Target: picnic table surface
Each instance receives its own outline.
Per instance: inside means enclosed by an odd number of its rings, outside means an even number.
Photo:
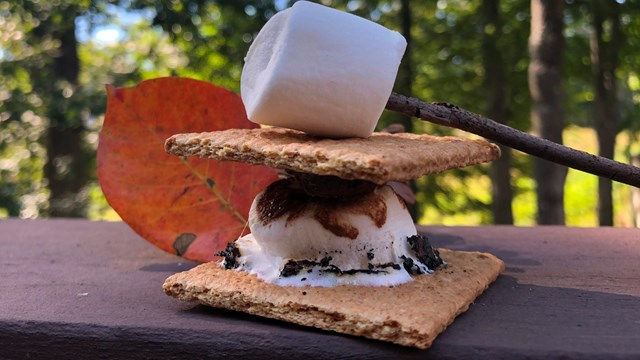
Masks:
[[[0,223],[0,275],[0,359],[51,358],[184,359],[188,358],[289,359],[379,359],[402,358],[431,359],[640,359],[640,229],[622,228],[521,227],[505,226],[462,227],[420,226],[419,230],[428,236],[434,245],[453,249],[490,252],[504,260],[507,270],[426,351],[299,326],[278,321],[178,301],[165,295],[161,288],[164,279],[173,273],[191,268],[196,264],[163,252],[137,236],[125,223],[65,219],[55,220],[2,219]]]

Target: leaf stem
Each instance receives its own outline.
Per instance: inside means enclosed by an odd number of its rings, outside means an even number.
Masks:
[[[215,183],[212,185],[207,181],[207,177],[199,172],[187,161],[185,157],[180,157],[181,162],[201,180],[211,191],[218,200],[222,203],[224,207],[231,211],[231,212],[241,223],[246,224],[248,221],[228,200],[224,198],[218,189]]]

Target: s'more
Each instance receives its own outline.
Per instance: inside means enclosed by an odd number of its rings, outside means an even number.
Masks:
[[[270,166],[281,171],[282,176],[255,197],[248,216],[250,233],[228,244],[220,253],[221,259],[169,277],[163,285],[164,291],[175,298],[327,330],[424,349],[497,278],[504,268],[503,262],[491,254],[433,248],[426,236],[419,234],[405,202],[388,183],[413,180],[426,175],[492,161],[500,156],[499,147],[482,140],[401,133],[378,133],[373,131],[388,99],[406,43],[401,35],[367,20],[314,3],[302,1],[272,17],[255,39],[247,55],[241,81],[241,93],[250,120],[269,127],[254,129],[234,129],[205,133],[177,134],[166,140],[165,147],[170,154]]]

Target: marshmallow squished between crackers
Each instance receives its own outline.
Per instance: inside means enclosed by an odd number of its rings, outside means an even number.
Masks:
[[[260,208],[263,202],[274,202],[270,195],[277,192],[279,198],[287,196],[274,188],[284,186],[282,179],[257,196],[250,210],[249,219],[250,234],[236,241],[236,246],[243,254],[236,260],[239,269],[255,275],[267,282],[283,286],[316,286],[331,287],[340,285],[393,286],[412,281],[412,274],[433,272],[419,259],[407,240],[418,233],[404,202],[388,186],[380,187],[351,203],[335,202],[310,198],[305,209],[299,213],[293,212],[263,224]],[[307,263],[304,270],[282,276],[282,270],[290,259],[306,259]],[[352,271],[349,275],[335,271],[340,269]],[[290,198],[299,198],[301,194],[293,194]],[[394,265],[402,261],[406,266]]]
[[[241,79],[241,95],[247,111],[248,118],[255,123],[300,130],[312,135],[334,138],[357,137],[367,137],[371,135],[383,111],[391,93],[401,59],[406,47],[406,40],[398,33],[363,18],[314,3],[299,1],[289,8],[278,13],[269,20],[259,33],[250,48],[246,58]]]

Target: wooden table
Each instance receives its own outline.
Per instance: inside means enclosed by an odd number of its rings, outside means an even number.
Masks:
[[[490,251],[506,261],[506,272],[462,315],[436,341],[430,350],[424,351],[297,326],[281,322],[180,302],[164,295],[161,290],[162,281],[172,273],[190,268],[192,264],[158,250],[137,236],[123,223],[92,222],[80,220],[48,220],[28,221],[0,219],[0,275],[0,358],[89,358],[148,359],[224,358],[259,359],[271,358],[382,359],[396,358],[463,359],[489,358],[494,359],[640,359],[640,229],[543,227],[527,228],[490,226],[486,227],[422,227],[436,245],[458,249]]]

